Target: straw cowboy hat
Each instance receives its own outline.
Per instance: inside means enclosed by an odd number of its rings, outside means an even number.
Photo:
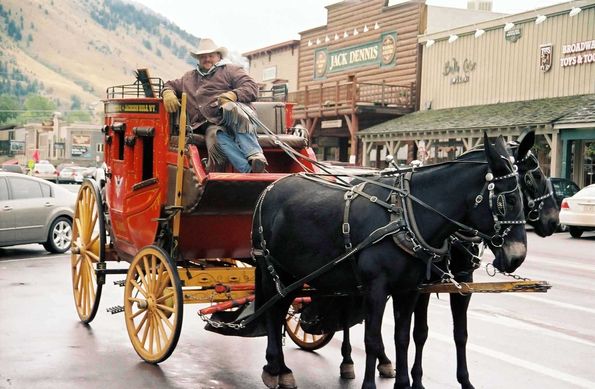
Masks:
[[[227,48],[223,47],[218,47],[214,42],[214,41],[208,38],[202,38],[199,42],[197,49],[194,51],[189,52],[194,58],[198,59],[199,55],[212,53],[219,52],[223,58],[227,56],[228,52]]]

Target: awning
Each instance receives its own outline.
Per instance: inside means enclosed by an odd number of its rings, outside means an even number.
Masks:
[[[507,129],[515,130],[526,127],[551,127],[559,121],[569,124],[578,121],[585,123],[592,122],[595,127],[595,94],[493,104],[414,112],[359,131],[358,136],[364,141],[413,140],[423,138],[434,139],[470,136],[473,133],[487,131],[488,133],[501,132]]]

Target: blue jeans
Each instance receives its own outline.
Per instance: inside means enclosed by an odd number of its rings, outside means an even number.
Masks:
[[[248,157],[257,153],[262,153],[262,149],[259,144],[255,132],[236,132],[221,126],[216,135],[218,144],[221,150],[237,171],[243,173],[247,173],[251,171],[251,166],[248,161]]]

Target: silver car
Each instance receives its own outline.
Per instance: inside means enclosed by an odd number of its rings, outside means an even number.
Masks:
[[[36,243],[42,244],[47,251],[54,253],[63,253],[69,249],[72,241],[72,222],[74,215],[74,209],[77,195],[70,191],[46,180],[15,173],[0,172],[0,247],[14,245]]]

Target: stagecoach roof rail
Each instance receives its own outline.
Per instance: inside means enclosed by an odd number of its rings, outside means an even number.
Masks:
[[[106,91],[107,99],[123,98],[128,97],[133,97],[140,98],[149,97],[145,95],[145,90],[143,87],[143,83],[138,80],[130,84],[119,85],[108,87]],[[164,86],[164,83],[162,79],[157,77],[150,77],[149,80],[156,97],[160,97]]]

